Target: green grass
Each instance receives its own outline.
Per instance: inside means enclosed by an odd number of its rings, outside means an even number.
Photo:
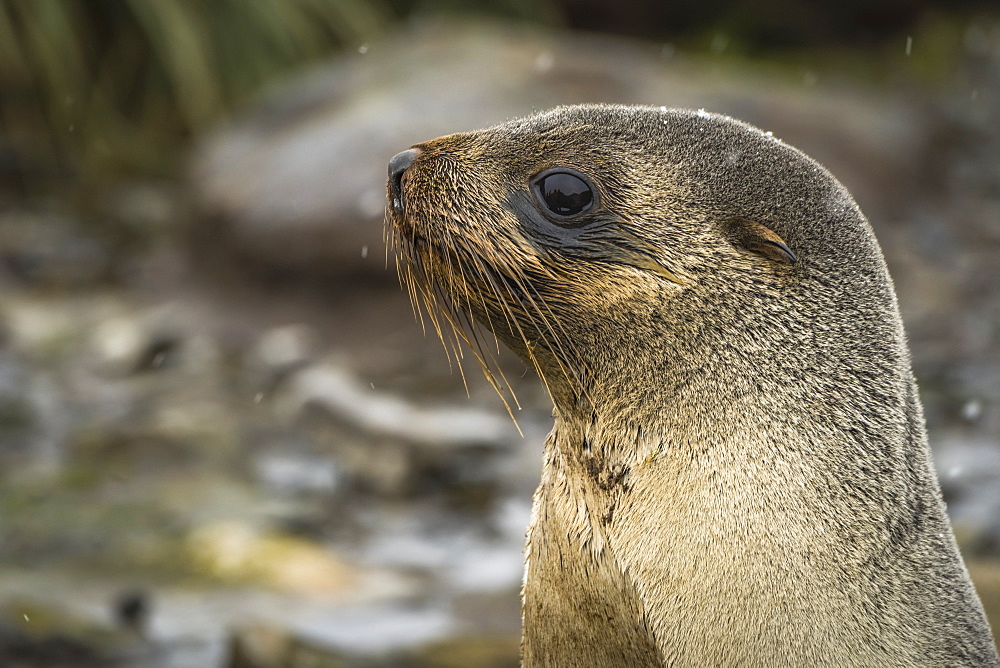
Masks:
[[[392,23],[391,11],[378,0],[0,0],[0,136],[15,145],[0,148],[69,165],[72,170],[160,170],[171,147],[218,118],[276,76],[342,48],[354,48],[376,37]]]

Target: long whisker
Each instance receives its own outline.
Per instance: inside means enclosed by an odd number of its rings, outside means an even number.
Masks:
[[[480,366],[490,384],[500,397],[510,417],[521,431],[507,394],[518,409],[522,408],[513,387],[499,363],[500,343],[496,333],[501,326],[521,340],[527,358],[551,396],[553,388],[536,348],[539,333],[545,332],[542,339],[551,351],[559,373],[573,386],[582,388],[581,378],[568,362],[577,358],[571,338],[522,264],[524,259],[495,248],[501,257],[490,257],[488,262],[481,253],[468,248],[467,239],[447,234],[432,247],[422,238],[416,243],[394,227],[386,232],[387,245],[395,254],[397,270],[414,312],[426,333],[428,322],[444,348],[451,369],[458,367],[466,392],[470,393],[463,363],[464,351],[468,350]],[[542,279],[554,278],[552,271],[542,262],[531,268],[532,275]],[[487,330],[493,335],[494,343],[487,348],[482,338]]]
[[[495,368],[509,392],[517,408],[521,408],[520,404],[512,385],[506,377],[497,358],[500,353],[500,344],[496,334],[496,328],[492,321],[491,310],[487,304],[487,298],[482,289],[483,284],[490,287],[496,299],[496,304],[510,327],[512,320],[506,303],[496,289],[494,280],[480,259],[476,255],[471,255],[472,267],[478,280],[467,288],[467,294],[475,293],[487,323],[487,328],[493,336],[496,352],[496,356],[491,352],[490,356],[492,363],[490,371]],[[486,355],[478,335],[479,326],[471,318],[470,322],[478,348],[485,360]],[[469,312],[473,311],[470,299],[469,304]]]
[[[565,341],[569,338],[559,319],[555,317],[546,301],[541,299],[537,289],[524,273],[520,269],[509,272],[510,278],[524,298],[519,300],[523,303],[526,299],[531,307],[523,310],[536,326],[540,323],[536,318],[541,320],[559,354],[555,355],[556,361],[565,379],[572,385],[582,388],[583,384],[579,375],[568,366],[565,360],[572,359],[583,359],[578,355],[569,356],[574,350],[567,351],[567,346],[573,347]],[[548,382],[539,368],[539,374],[548,389]],[[515,299],[513,292],[509,286],[505,286]],[[558,331],[552,326],[555,321]],[[545,316],[546,310],[551,318]],[[566,334],[566,338],[559,334]]]

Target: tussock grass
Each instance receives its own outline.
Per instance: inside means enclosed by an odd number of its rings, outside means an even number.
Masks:
[[[0,138],[1,148],[22,156],[55,156],[58,163],[68,162],[78,170],[97,168],[159,170],[177,142],[220,117],[253,91],[282,73],[341,48],[355,48],[380,34],[393,21],[390,9],[378,0],[0,0]]]

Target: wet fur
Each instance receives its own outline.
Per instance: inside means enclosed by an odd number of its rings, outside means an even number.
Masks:
[[[922,414],[892,284],[870,226],[844,188],[815,161],[758,129],[719,115],[642,107],[583,106],[562,108],[474,133],[451,135],[420,145],[422,153],[403,178],[404,213],[390,213],[387,229],[405,286],[457,357],[463,338],[489,370],[492,354],[472,325],[483,325],[536,369],[553,397],[555,425],[545,444],[543,469],[528,533],[523,600],[525,666],[995,666],[998,662],[988,625],[955,545],[929,456]],[[529,179],[545,168],[570,166],[590,176],[599,190],[599,208],[584,229],[568,232],[544,220],[530,194]],[[487,370],[499,390],[505,383]]]

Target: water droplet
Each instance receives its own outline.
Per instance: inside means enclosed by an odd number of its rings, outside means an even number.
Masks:
[[[543,51],[537,55],[534,64],[535,70],[539,73],[545,73],[552,69],[554,65],[554,57],[552,53],[547,51]]]
[[[912,51],[912,45],[913,41],[912,36],[907,36],[905,51],[906,56],[910,56]]]
[[[711,40],[710,50],[715,53],[721,53],[725,51],[729,42],[728,36],[723,33],[716,33]]]
[[[264,393],[261,391],[256,393],[253,399],[254,403],[260,403],[264,397]]]
[[[363,55],[367,53],[369,49],[369,45],[366,43],[364,43],[358,46],[358,53]]]
[[[368,247],[367,245],[363,245],[361,251],[361,257],[363,258],[367,258],[368,252]]]
[[[971,399],[963,404],[961,411],[962,418],[969,422],[973,422],[980,418],[983,412],[983,407],[982,402],[978,399]]]
[[[991,40],[989,34],[982,26],[977,23],[973,23],[968,26],[963,36],[963,41],[965,48],[969,53],[980,56],[984,56],[988,55],[992,47]]]

